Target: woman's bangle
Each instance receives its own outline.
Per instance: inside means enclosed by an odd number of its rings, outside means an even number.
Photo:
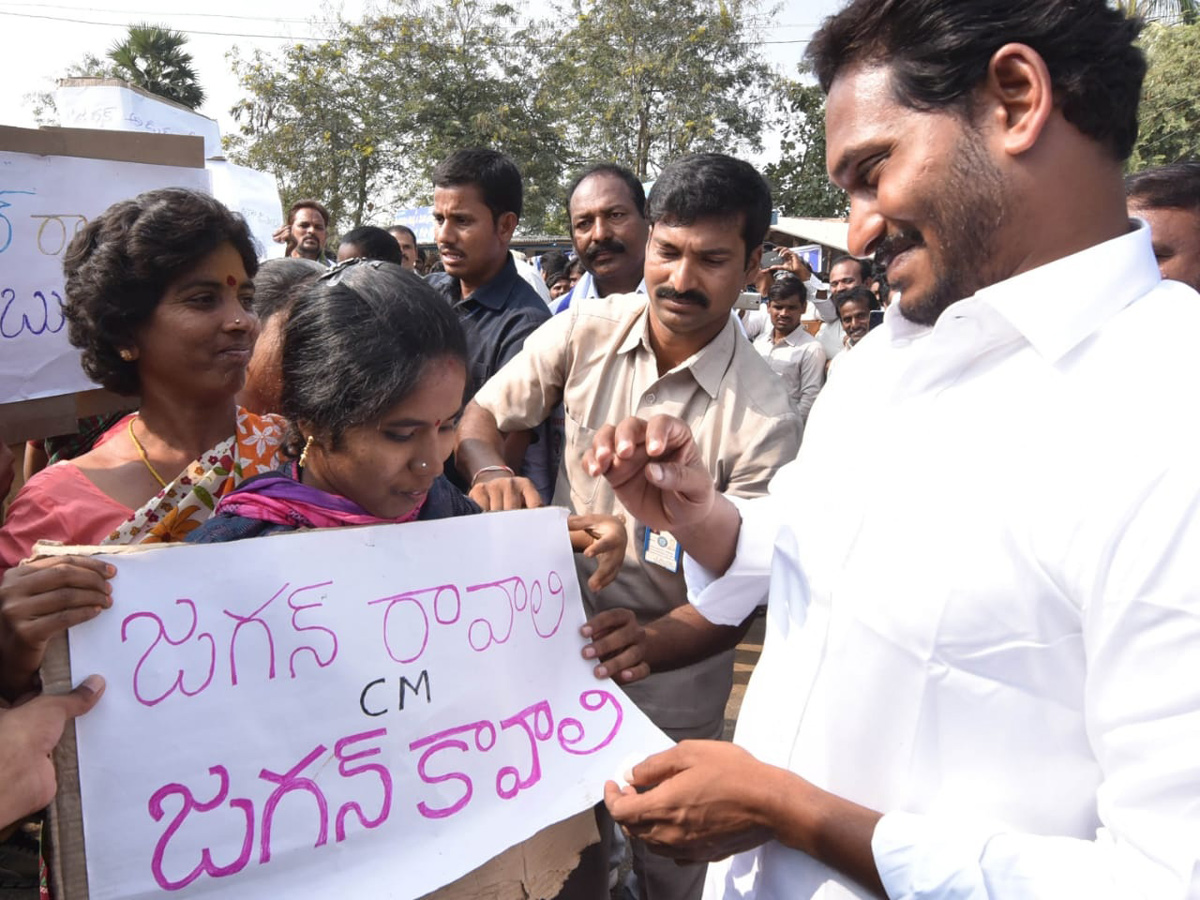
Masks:
[[[490,465],[480,468],[474,475],[470,485],[471,489],[475,486],[478,479],[482,474],[489,472],[505,472],[511,477],[515,477],[516,473],[509,467],[505,465]]]

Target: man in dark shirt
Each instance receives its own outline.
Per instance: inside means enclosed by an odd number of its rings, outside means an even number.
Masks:
[[[550,311],[534,289],[520,277],[508,249],[522,211],[523,191],[520,172],[510,158],[490,149],[466,149],[456,151],[433,171],[435,239],[445,272],[430,275],[427,280],[449,300],[467,334],[470,370],[467,400],[521,348],[527,336],[550,317]],[[548,425],[533,431],[513,435],[506,444],[505,455],[508,466],[532,479],[545,498],[551,496],[557,462]],[[456,477],[455,468],[447,465],[446,472],[452,479]]]

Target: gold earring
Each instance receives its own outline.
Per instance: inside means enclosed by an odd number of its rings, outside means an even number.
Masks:
[[[122,360],[126,362],[130,362],[134,359],[134,355],[133,351],[127,348],[123,348],[119,350],[119,355]]]
[[[309,434],[301,453],[298,462],[299,466],[304,467],[306,464],[308,453],[314,442],[314,436]]]

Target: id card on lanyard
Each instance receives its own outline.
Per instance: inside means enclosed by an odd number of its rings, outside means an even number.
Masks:
[[[679,571],[682,552],[678,541],[668,532],[655,530],[647,527],[645,531],[643,553],[646,561],[659,566],[673,573]]]

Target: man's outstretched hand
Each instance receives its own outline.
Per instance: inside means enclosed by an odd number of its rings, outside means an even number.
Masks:
[[[637,519],[652,528],[678,534],[703,523],[711,510],[717,493],[712,477],[700,456],[688,426],[678,418],[659,414],[647,421],[631,416],[615,426],[606,425],[594,436],[592,448],[585,453],[583,463],[590,475],[607,478],[621,504]]]

